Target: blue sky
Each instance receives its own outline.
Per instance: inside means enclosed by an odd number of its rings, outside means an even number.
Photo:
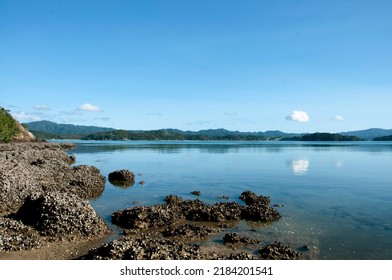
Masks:
[[[274,1],[254,0],[133,0],[44,0],[40,1],[0,0],[0,105],[10,110],[17,119],[23,122],[43,120],[84,125],[95,125],[126,129],[146,129],[173,128],[192,130],[212,128],[246,131],[282,130],[288,132],[336,132],[363,129],[373,127],[392,128],[392,1],[331,0],[327,1],[278,0]]]

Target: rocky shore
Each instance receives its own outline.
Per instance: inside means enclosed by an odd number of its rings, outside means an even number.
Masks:
[[[87,200],[100,195],[104,189],[105,183],[105,177],[101,175],[98,169],[92,166],[81,165],[77,166],[70,166],[76,158],[67,155],[66,150],[72,148],[73,144],[60,144],[40,142],[0,144],[0,258],[6,258],[6,252],[23,251],[49,247],[55,243],[66,241],[77,242],[96,239],[109,234],[110,230],[103,220],[98,216]]]
[[[175,195],[168,195],[161,204],[149,206],[139,206],[117,211],[112,214],[112,223],[124,229],[124,236],[106,244],[101,241],[110,233],[109,228],[89,204],[88,199],[99,196],[104,190],[106,179],[96,167],[83,165],[72,166],[76,158],[67,154],[66,150],[72,148],[73,144],[61,144],[41,142],[0,144],[0,258],[12,258],[91,259],[128,259],[132,260],[159,259],[243,259],[301,259],[300,253],[278,242],[270,244],[231,232],[240,221],[263,223],[273,222],[281,218],[279,212],[270,205],[270,198],[245,190],[239,197],[244,203],[230,201],[213,204],[207,204],[198,199],[185,200]],[[120,170],[111,173],[110,179],[125,186],[135,183],[132,171]],[[214,245],[204,246],[202,242],[218,234],[223,235],[220,243]],[[47,254],[55,248],[59,252]],[[194,191],[195,195],[199,198],[200,192]],[[43,252],[44,256],[37,254],[33,252]]]

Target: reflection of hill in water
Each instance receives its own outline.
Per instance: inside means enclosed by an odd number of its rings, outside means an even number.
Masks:
[[[280,152],[284,147],[284,145],[273,145],[253,144],[236,142],[234,143],[212,143],[208,142],[198,143],[178,143],[174,142],[166,143],[162,142],[158,143],[142,143],[144,142],[120,143],[115,141],[102,143],[91,143],[80,141],[78,141],[72,152],[77,153],[97,153],[136,149],[141,151],[146,150],[155,151],[159,153],[176,153],[181,150],[190,149],[198,149],[201,153],[216,154],[235,153],[241,150],[245,150],[249,152],[262,149],[271,152]]]
[[[243,151],[250,152],[259,150],[263,150],[272,153],[281,152],[286,149],[311,148],[316,151],[338,150],[345,151],[382,152],[392,152],[392,142],[385,143],[367,142],[354,143],[350,142],[337,143],[335,142],[294,142],[287,143],[267,141],[265,142],[233,142],[191,141],[187,142],[171,141],[148,142],[144,141],[105,141],[101,142],[97,141],[93,143],[89,141],[75,141],[76,146],[72,151],[76,153],[97,153],[136,149],[141,150],[153,150],[159,153],[176,153],[181,150],[188,149],[196,149],[203,153],[223,154]]]

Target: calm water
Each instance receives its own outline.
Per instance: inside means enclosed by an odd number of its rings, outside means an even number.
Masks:
[[[117,169],[131,169],[136,175],[136,184],[128,188],[115,187],[107,181],[104,193],[97,199],[90,202],[102,217],[110,223],[110,215],[115,211],[138,205],[148,205],[160,203],[166,195],[175,194],[185,198],[196,198],[189,192],[197,190],[202,192],[200,199],[208,203],[221,202],[217,197],[222,195],[229,196],[231,201],[238,201],[239,194],[246,189],[256,193],[271,196],[272,204],[283,204],[284,208],[277,208],[284,218],[267,226],[258,224],[240,223],[237,230],[249,236],[260,239],[266,243],[276,240],[280,240],[296,248],[307,244],[310,248],[307,258],[326,259],[392,259],[392,142],[328,143],[290,142],[175,142],[128,141],[124,142],[102,141],[76,141],[77,147],[69,152],[76,155],[78,164],[88,164],[97,166],[105,176]],[[144,185],[137,184],[141,180],[146,181]]]

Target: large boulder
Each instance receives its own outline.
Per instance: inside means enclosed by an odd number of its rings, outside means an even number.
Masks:
[[[117,170],[110,173],[108,177],[109,181],[114,185],[126,187],[134,185],[135,181],[134,177],[135,177],[133,172],[130,171],[125,169],[121,169],[123,170]]]
[[[266,196],[260,195],[259,196],[254,193],[250,191],[246,191],[241,194],[239,198],[244,201],[247,206],[243,210],[241,214],[241,218],[246,220],[253,221],[268,222],[278,220],[281,216],[278,211],[271,207],[270,206],[270,197]]]
[[[26,225],[30,225],[40,232],[41,235],[52,237],[54,239],[61,239],[65,238],[69,239],[102,235],[108,233],[109,229],[103,220],[99,217],[91,206],[88,201],[83,200],[75,195],[56,192],[44,193],[35,193],[26,197],[25,201],[21,208],[14,214],[9,215],[9,217],[20,221]]]

